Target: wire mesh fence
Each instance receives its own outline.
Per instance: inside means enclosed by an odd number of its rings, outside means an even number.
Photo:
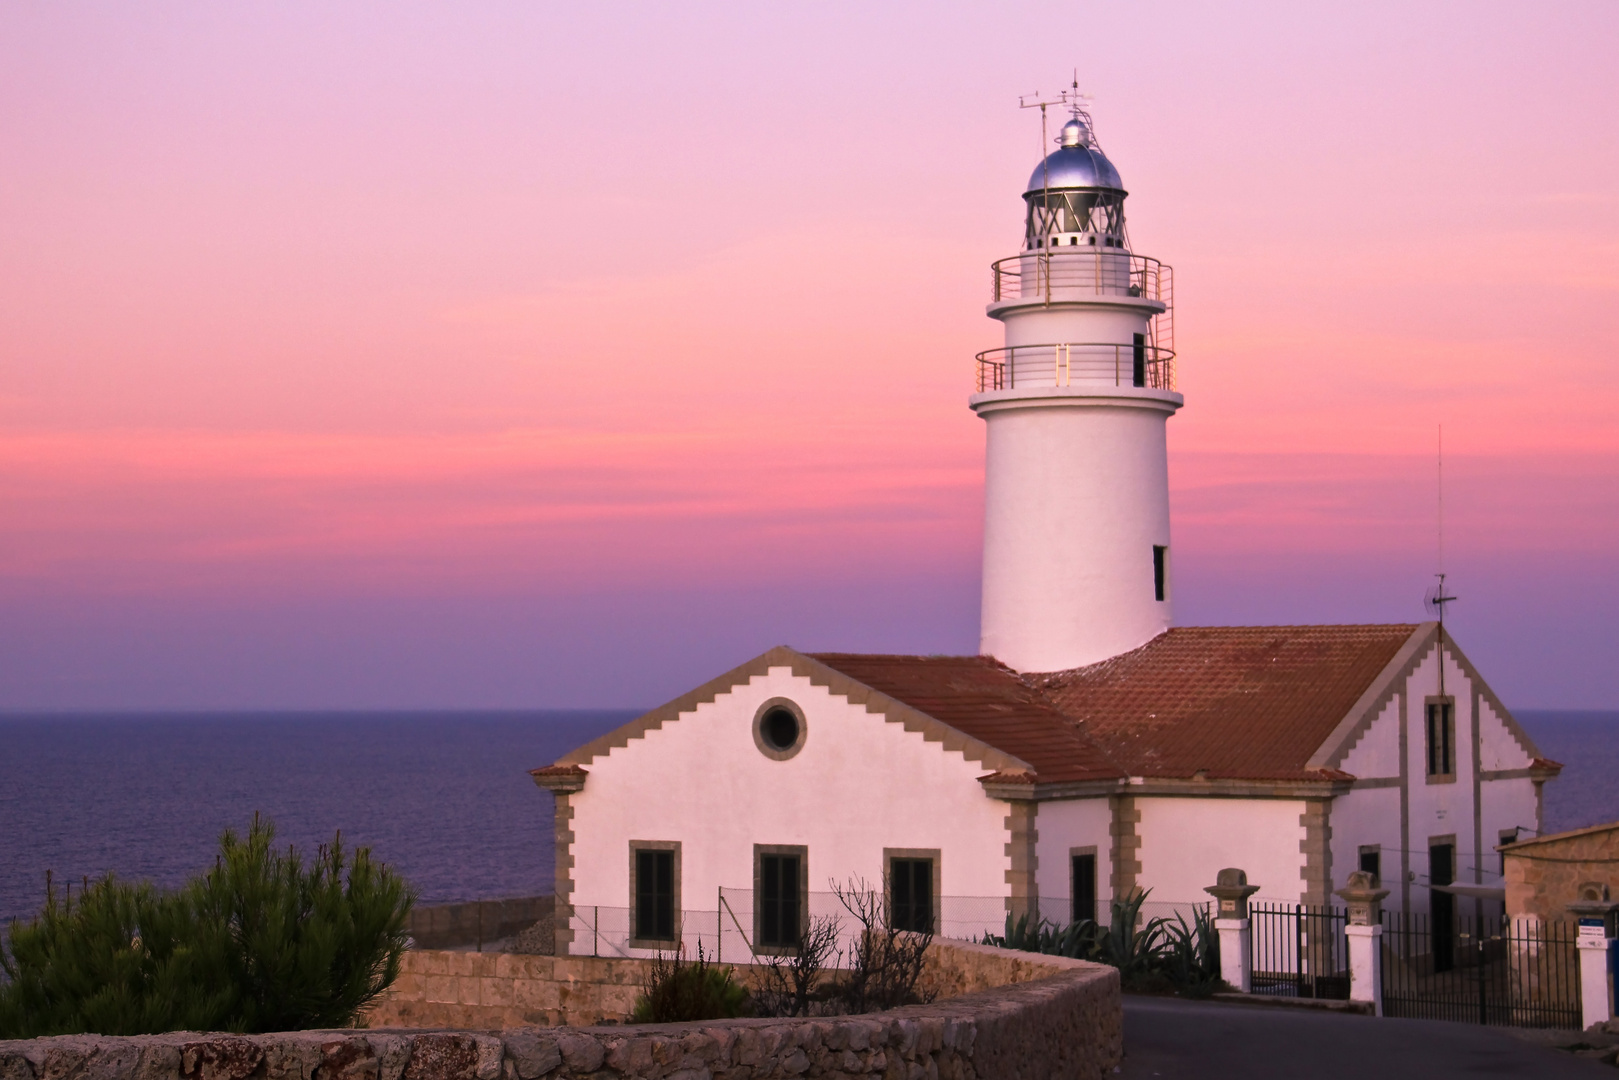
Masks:
[[[694,957],[700,947],[704,955],[728,963],[748,963],[790,950],[790,944],[781,941],[779,928],[767,927],[753,889],[720,888],[712,908],[675,911],[672,933],[659,937],[637,936],[632,909],[626,906],[579,905],[556,916],[572,933],[572,953],[604,957],[647,957],[678,952]],[[929,924],[935,936],[974,942],[1005,934],[1009,928],[1007,897],[935,896]],[[832,920],[837,926],[838,947],[845,959],[851,955],[861,924],[834,892],[808,892],[801,894],[800,926],[812,919]],[[1140,905],[1138,925],[1145,925],[1154,919],[1193,924],[1197,912],[1209,909],[1204,901],[1176,902],[1147,900]],[[1070,898],[1041,896],[1032,923],[1062,928],[1086,913],[1076,912]],[[880,894],[870,894],[880,920],[886,920],[887,902]],[[1105,901],[1094,917],[1106,926],[1111,914]]]
[[[631,908],[601,905],[575,906],[566,915],[566,927],[573,931],[572,953],[599,956],[648,957],[680,951],[694,957],[700,947],[705,955],[730,963],[745,963],[791,950],[795,930],[770,925],[753,889],[718,889],[713,908],[676,911],[673,933],[657,939],[637,936]],[[1007,903],[1004,897],[944,897],[935,897],[936,910],[931,913],[930,926],[936,936],[965,940],[980,940],[987,934],[1000,934],[1004,931]],[[814,919],[831,921],[837,925],[838,946],[844,957],[850,956],[862,925],[834,892],[800,893],[797,926]],[[882,895],[869,894],[881,918],[887,906]],[[1066,910],[1066,900],[1052,902],[1053,910]]]

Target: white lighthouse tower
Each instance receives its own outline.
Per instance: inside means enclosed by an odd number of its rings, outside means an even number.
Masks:
[[[1076,95],[1063,95],[1073,115],[1060,131],[1058,148],[1037,165],[1025,192],[1026,226],[1022,253],[995,263],[989,315],[1005,324],[1005,346],[978,355],[978,389],[969,406],[986,421],[986,509],[980,650],[1022,672],[1045,672],[1088,665],[1138,647],[1170,626],[1172,601],[1166,422],[1184,402],[1174,385],[1171,268],[1130,250],[1124,217],[1125,191],[1118,173],[1097,145],[1090,117]]]

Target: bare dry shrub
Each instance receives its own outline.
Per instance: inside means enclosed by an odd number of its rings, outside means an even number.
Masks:
[[[832,892],[860,926],[850,955],[851,967],[839,981],[839,995],[848,1013],[862,1013],[930,1002],[934,995],[917,990],[926,952],[933,938],[932,932],[901,931],[894,928],[887,916],[885,900],[886,889],[874,890],[864,878],[856,876],[844,883],[832,882]]]

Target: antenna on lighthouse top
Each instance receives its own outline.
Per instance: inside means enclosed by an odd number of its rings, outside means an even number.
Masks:
[[[1019,109],[1036,108],[1040,110],[1041,123],[1040,150],[1043,171],[1042,186],[1048,193],[1042,198],[1046,201],[1046,210],[1049,215],[1050,157],[1048,150],[1047,109],[1051,106],[1061,105],[1067,107],[1071,115],[1070,125],[1065,125],[1065,130],[1075,122],[1083,125],[1080,136],[1081,145],[1097,146],[1094,136],[1094,124],[1086,106],[1093,96],[1079,91],[1076,68],[1071,87],[1063,90],[1053,98],[1046,98],[1039,91],[1019,96]],[[1056,141],[1064,141],[1060,135]]]
[[[1030,94],[1019,95],[1019,105],[1021,109],[1040,108],[1042,122],[1041,153],[1045,157],[1048,135],[1046,126],[1047,110],[1050,106],[1063,106],[1067,108],[1072,119],[1081,121],[1094,140],[1094,124],[1088,110],[1088,103],[1093,100],[1093,95],[1081,92],[1078,86],[1076,69],[1071,87],[1063,90],[1053,98],[1046,98],[1038,90]]]

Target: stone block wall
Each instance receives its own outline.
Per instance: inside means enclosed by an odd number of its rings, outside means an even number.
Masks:
[[[368,1027],[450,1028],[492,1030],[539,1025],[621,1023],[627,1020],[647,978],[652,961],[633,958],[562,957],[508,953],[410,950],[403,955],[399,978],[365,1015]]]
[[[184,1033],[136,1037],[72,1036],[0,1043],[0,1080],[791,1080],[802,1077],[865,1077],[871,1080],[1096,1080],[1109,1074],[1122,1057],[1122,1012],[1116,970],[1058,958],[1036,958],[1005,965],[990,955],[966,953],[958,966],[946,958],[933,977],[963,985],[1020,972],[1042,976],[937,1002],[869,1015],[808,1020],[739,1020],[692,1024],[515,1029],[498,1032],[353,1030],[246,1036]]]
[[[1507,848],[1504,853],[1506,910],[1511,917],[1536,916],[1545,921],[1572,919],[1566,906],[1578,900],[1581,883],[1594,882],[1607,885],[1614,897],[1619,898],[1619,822],[1611,826],[1576,831],[1566,835],[1548,837]]]
[[[366,1015],[365,1024],[373,1028],[409,1027],[496,1030],[535,1025],[590,1025],[627,1022],[648,979],[653,960],[634,958],[561,957],[510,954],[411,950],[404,955],[399,979]],[[929,949],[918,989],[938,1000],[1049,977],[1064,972],[1094,969],[1082,961],[937,939]],[[759,969],[735,964],[737,982],[756,987]]]

